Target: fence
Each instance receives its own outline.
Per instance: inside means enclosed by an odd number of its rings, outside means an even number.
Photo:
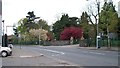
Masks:
[[[85,39],[80,42],[81,46],[84,46],[82,45],[92,47],[96,46],[96,39]],[[120,40],[118,39],[109,39],[109,45],[112,47],[116,47],[120,46]],[[108,45],[108,39],[99,39],[98,41],[98,45],[101,47],[107,47]]]
[[[16,44],[29,45],[40,45],[38,44],[48,46],[52,45],[55,46],[68,45],[70,44],[70,41],[69,40],[63,41],[41,41],[40,44],[38,40],[26,41],[21,40],[23,41],[16,40],[12,43]],[[96,39],[85,39],[83,40],[73,40],[73,44],[80,44],[80,46],[96,47],[94,46],[96,46]],[[120,39],[110,39],[110,45],[111,47],[115,47],[120,46]],[[98,44],[100,47],[107,47],[108,45],[108,40],[106,39],[99,39]]]

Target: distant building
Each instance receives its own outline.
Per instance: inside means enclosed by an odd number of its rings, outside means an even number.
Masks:
[[[120,0],[118,3],[118,17],[120,17]]]

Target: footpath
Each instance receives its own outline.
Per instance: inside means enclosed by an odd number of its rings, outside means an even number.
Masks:
[[[13,48],[12,51],[13,51],[13,55],[12,56],[8,56],[8,57],[2,59],[2,63],[4,63],[1,65],[6,66],[75,66],[71,63],[67,63],[69,62],[58,59],[51,58],[44,55],[38,52],[27,50],[23,48],[19,49],[21,48]]]
[[[105,47],[101,47],[97,49],[96,47],[80,47],[79,44],[75,44],[77,45],[67,45],[63,47],[73,47],[83,49],[93,50],[97,50],[110,51],[119,51],[120,49],[120,47],[109,47],[111,48]]]

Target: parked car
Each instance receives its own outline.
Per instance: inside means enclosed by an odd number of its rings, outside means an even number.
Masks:
[[[13,45],[12,44],[8,44],[8,46],[11,50],[13,47]]]
[[[8,47],[4,47],[0,46],[0,56],[3,57],[11,56],[12,54],[12,50]]]

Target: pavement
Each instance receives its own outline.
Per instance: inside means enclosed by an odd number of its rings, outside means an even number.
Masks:
[[[19,57],[23,58],[22,57],[26,58],[29,57],[27,58],[32,57],[38,57],[45,56],[43,54],[39,53],[39,54],[35,52],[32,51],[32,52],[29,50],[28,50],[21,48],[14,48],[12,49],[13,53],[12,56],[8,56],[12,58],[15,57]]]
[[[2,65],[5,66],[76,66],[74,64],[70,63],[66,62],[68,61],[59,60],[61,59],[56,59],[49,57],[46,56],[38,52],[27,50],[23,48],[16,48],[16,47],[12,49],[13,53],[12,56],[9,56],[5,58],[2,58]]]
[[[63,47],[74,47],[82,49],[86,49],[93,50],[97,50],[110,51],[119,51],[120,49],[119,47],[109,47],[111,48],[105,47],[101,47],[98,49],[95,47],[80,47],[79,44],[75,44],[77,45],[67,45]]]

